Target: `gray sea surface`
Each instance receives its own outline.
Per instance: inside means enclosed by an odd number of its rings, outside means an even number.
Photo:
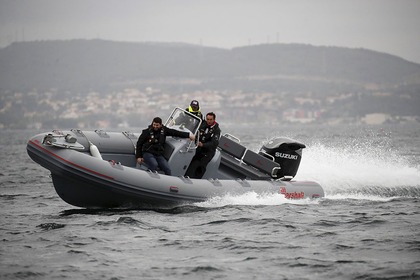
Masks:
[[[1,162],[0,181],[0,238],[0,279],[420,279],[420,124],[373,126],[327,126],[291,125],[287,126],[241,125],[230,126],[221,124],[222,130],[240,138],[243,144],[256,151],[271,137],[287,136],[307,144],[296,180],[315,180],[323,186],[326,194],[325,198],[312,200],[287,200],[281,195],[260,195],[251,192],[244,195],[218,197],[205,202],[168,209],[90,210],[74,207],[61,200],[54,190],[49,172],[31,160],[25,151],[28,138],[43,131],[25,130],[0,130],[0,147]]]

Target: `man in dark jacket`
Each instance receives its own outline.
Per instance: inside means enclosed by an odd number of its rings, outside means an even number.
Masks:
[[[221,131],[218,124],[215,120],[216,120],[216,115],[212,112],[206,114],[206,121],[201,124],[199,131],[199,140],[197,149],[195,154],[184,176],[188,176],[191,178],[202,178],[206,171],[206,167],[211,160],[215,154],[219,141]]]
[[[140,164],[144,161],[147,165],[151,171],[156,171],[158,167],[167,175],[171,175],[171,171],[167,161],[163,155],[166,136],[173,136],[183,138],[189,138],[193,141],[195,140],[195,136],[188,132],[183,132],[168,128],[162,125],[162,119],[159,117],[155,117],[149,127],[143,130],[137,142],[136,151],[136,155],[137,163]]]

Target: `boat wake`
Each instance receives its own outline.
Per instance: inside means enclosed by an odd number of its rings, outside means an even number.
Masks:
[[[293,204],[305,205],[306,204],[317,204],[319,200],[309,199],[302,199],[294,200],[286,199],[283,194],[277,193],[267,193],[263,194],[254,192],[249,192],[244,194],[238,195],[227,195],[218,197],[214,197],[206,201],[193,204],[200,207],[210,208],[214,208],[223,207],[229,205],[246,205],[251,206],[270,205]]]
[[[364,196],[369,195],[383,197],[420,197],[420,167],[410,162],[408,157],[397,153],[398,151],[386,149],[380,147],[374,148],[370,145],[356,147],[352,146],[340,147],[327,147],[320,144],[316,144],[305,149],[298,175],[296,177],[297,180],[307,179],[316,181],[323,186],[327,198],[337,195],[358,196],[359,194]]]
[[[398,150],[389,148],[389,145],[378,145],[365,138],[365,142],[357,145],[348,144],[342,147],[334,147],[316,143],[304,149],[301,164],[295,180],[302,181],[308,180],[318,182],[324,189],[326,195],[324,199],[333,200],[364,200],[384,202],[400,198],[420,198],[420,165],[410,162],[409,155],[401,155]],[[229,195],[218,197],[194,205],[207,208],[220,207],[228,205],[278,205],[290,203],[295,204],[315,204],[320,203],[318,199],[291,200],[285,199],[283,195],[270,193],[261,195],[254,192],[239,195]]]

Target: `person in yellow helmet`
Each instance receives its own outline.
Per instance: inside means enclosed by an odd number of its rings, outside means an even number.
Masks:
[[[192,100],[188,108],[184,110],[189,114],[185,113],[179,114],[176,118],[172,120],[172,124],[170,125],[179,125],[183,128],[186,128],[191,131],[196,130],[198,126],[198,122],[197,118],[201,120],[202,123],[204,121],[203,116],[200,110],[199,102],[196,100]],[[194,117],[193,119],[191,116],[192,114]]]
[[[185,110],[192,114],[193,114],[198,117],[202,120],[203,120],[203,116],[200,110],[199,102],[196,100],[192,100],[189,107],[186,109]]]

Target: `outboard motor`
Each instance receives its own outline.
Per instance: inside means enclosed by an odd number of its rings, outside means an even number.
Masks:
[[[296,174],[298,170],[300,163],[302,155],[302,149],[306,147],[305,145],[292,139],[283,137],[274,138],[260,148],[259,154],[271,159],[280,164],[281,170],[277,173],[278,177],[283,178],[283,180],[291,180]]]

